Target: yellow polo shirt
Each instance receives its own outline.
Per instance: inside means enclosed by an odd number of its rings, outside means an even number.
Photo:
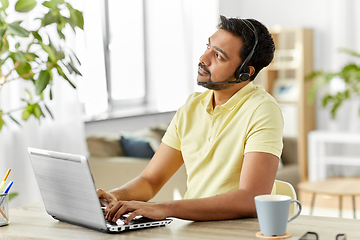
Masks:
[[[188,177],[187,182],[187,191],[184,198],[202,198],[216,195],[239,189],[239,182],[244,154],[248,152],[266,152],[280,157],[282,150],[282,141],[283,119],[281,111],[273,97],[262,88],[250,82],[230,98],[225,104],[217,106],[213,109],[212,100],[214,91],[210,90],[200,93],[193,93],[186,102],[177,112],[169,126],[162,140],[167,145],[182,152],[184,162]]]

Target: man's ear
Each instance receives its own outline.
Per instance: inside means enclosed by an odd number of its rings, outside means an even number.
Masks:
[[[252,66],[248,66],[250,71],[249,75],[252,76],[255,72],[255,68]]]

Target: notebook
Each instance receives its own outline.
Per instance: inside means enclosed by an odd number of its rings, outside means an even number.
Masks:
[[[116,223],[108,222],[104,216],[104,210],[101,206],[87,159],[85,156],[64,153],[32,148],[28,148],[29,155],[45,208],[48,214],[57,220],[101,231],[110,233],[161,226],[164,226],[171,223],[172,219],[154,220],[140,216],[126,224],[123,221],[124,217],[121,217]]]

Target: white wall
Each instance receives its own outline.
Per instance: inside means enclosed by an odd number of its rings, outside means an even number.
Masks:
[[[360,26],[360,18],[358,11],[360,8],[360,1],[352,0],[303,0],[299,1],[293,0],[225,0],[220,0],[219,5],[220,13],[228,17],[254,18],[265,24],[268,28],[277,25],[284,27],[301,27],[312,28],[314,31],[314,70],[337,71],[350,59],[344,54],[338,53],[338,48],[342,47],[346,47],[354,50],[360,53],[360,31],[358,31]],[[323,109],[318,100],[317,105],[317,128],[322,129],[327,128],[330,120],[329,111]],[[338,116],[337,123],[345,127],[346,118],[349,117],[347,112],[351,107],[349,102],[340,109]],[[352,119],[356,131],[360,131],[360,127],[355,127],[360,125],[359,119],[355,114]]]

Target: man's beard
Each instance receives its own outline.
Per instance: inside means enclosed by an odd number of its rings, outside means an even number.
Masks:
[[[202,82],[202,84],[198,84],[208,89],[216,91],[223,90],[227,89],[233,86],[233,84],[228,82],[233,82],[234,78],[235,77],[231,76],[225,80],[220,82],[213,82],[211,78],[211,73],[206,67],[206,66],[200,63],[197,65],[204,70],[209,76],[208,81],[206,82]],[[202,75],[199,73],[198,73],[198,74]]]

